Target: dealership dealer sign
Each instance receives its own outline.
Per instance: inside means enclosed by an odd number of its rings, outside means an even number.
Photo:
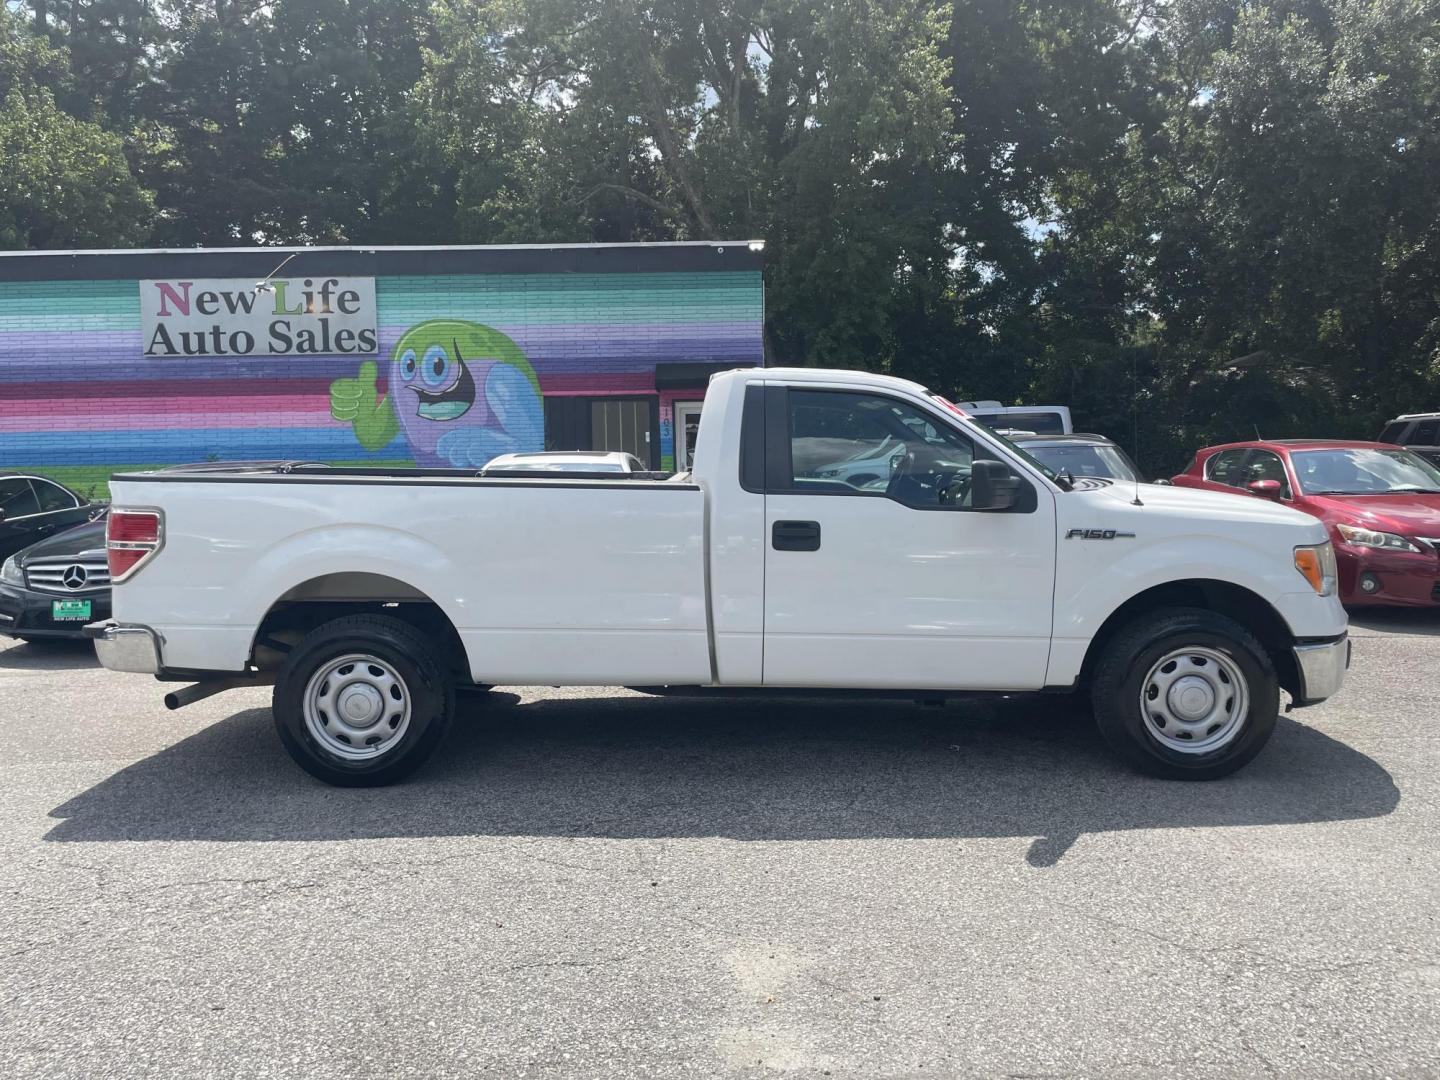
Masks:
[[[159,357],[372,354],[379,351],[374,278],[309,277],[268,280],[260,284],[248,279],[145,280],[139,283],[145,356]]]

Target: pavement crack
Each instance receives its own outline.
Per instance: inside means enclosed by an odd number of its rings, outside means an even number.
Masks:
[[[1278,1075],[1278,1071],[1270,1060],[1261,1052],[1250,1043],[1247,1037],[1242,1035],[1239,1041],[1242,1048],[1260,1062],[1268,1075]]]

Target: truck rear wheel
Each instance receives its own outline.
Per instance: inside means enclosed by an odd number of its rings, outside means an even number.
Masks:
[[[280,739],[294,760],[314,777],[338,786],[379,786],[397,781],[421,766],[437,748],[447,732],[455,710],[453,684],[435,655],[433,644],[408,623],[386,616],[365,615],[340,618],[324,624],[305,636],[289,654],[278,675],[273,697],[273,715]]]
[[[1092,699],[1097,725],[1113,751],[1142,771],[1164,778],[1206,780],[1224,777],[1244,766],[1260,752],[1273,732],[1279,709],[1279,685],[1270,657],[1254,636],[1230,618],[1202,609],[1179,608],[1149,613],[1123,629],[1106,645],[1093,674]]]

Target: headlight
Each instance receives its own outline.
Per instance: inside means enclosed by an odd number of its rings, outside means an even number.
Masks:
[[[1332,545],[1327,541],[1319,545],[1297,546],[1294,550],[1294,566],[1305,577],[1317,594],[1323,597],[1333,595],[1336,590],[1337,579],[1335,555]]]
[[[0,569],[0,579],[7,584],[17,585],[23,587],[25,582],[23,573],[18,564],[16,558],[12,556],[4,561],[3,565]]]
[[[1341,523],[1335,526],[1341,537],[1348,543],[1354,545],[1392,551],[1403,551],[1421,554],[1422,549],[1401,535],[1371,530]]]

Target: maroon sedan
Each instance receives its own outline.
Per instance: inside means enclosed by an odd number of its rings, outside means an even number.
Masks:
[[[1428,606],[1440,604],[1440,469],[1409,450],[1391,444],[1321,440],[1270,440],[1219,445],[1201,450],[1185,473],[1173,477],[1176,485],[1242,493],[1279,501],[1320,518],[1328,526],[1337,556],[1341,600],[1347,605],[1380,605]]]

